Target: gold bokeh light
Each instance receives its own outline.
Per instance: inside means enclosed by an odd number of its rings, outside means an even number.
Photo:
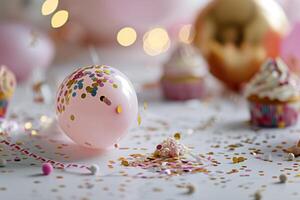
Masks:
[[[59,0],[46,0],[42,5],[41,11],[42,15],[49,15],[54,12],[57,8],[59,3]]]
[[[183,25],[180,29],[178,35],[180,41],[184,43],[190,44],[191,43],[194,36],[194,30],[192,25],[190,24],[185,24],[187,25]]]
[[[117,36],[117,40],[120,45],[125,46],[125,47],[130,46],[135,43],[135,42],[137,38],[137,34],[135,30],[133,28],[129,27],[125,27],[123,28],[118,32]]]
[[[146,54],[150,55],[151,56],[155,56],[167,51],[170,46],[170,41],[169,36],[166,30],[162,28],[154,28],[146,33],[143,38],[143,48]]]
[[[61,11],[58,11],[52,16],[51,21],[51,26],[54,28],[58,28],[62,26],[68,21],[69,15],[68,11],[64,10],[59,10]]]

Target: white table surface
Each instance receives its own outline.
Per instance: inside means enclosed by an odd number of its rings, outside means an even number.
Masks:
[[[113,51],[99,49],[102,62],[118,67],[130,77],[137,89],[141,108],[144,101],[148,102],[149,106],[147,110],[141,109],[142,122],[141,126],[134,126],[129,132],[127,136],[120,141],[119,146],[130,148],[126,150],[116,149],[103,153],[85,149],[74,144],[58,131],[54,117],[53,105],[38,105],[32,101],[32,94],[28,84],[19,87],[9,111],[18,115],[17,120],[21,128],[27,120],[33,122],[33,128],[39,128],[39,134],[46,138],[31,137],[22,130],[18,130],[10,133],[13,141],[21,141],[23,146],[38,154],[63,162],[74,162],[88,165],[95,163],[100,166],[100,175],[96,176],[87,174],[84,170],[69,171],[56,170],[49,176],[41,175],[40,163],[10,150],[6,146],[1,146],[0,156],[6,159],[22,158],[20,162],[8,162],[7,166],[0,169],[0,200],[38,200],[55,199],[59,200],[70,199],[78,200],[95,199],[116,199],[141,200],[164,199],[168,200],[183,199],[254,199],[253,194],[257,191],[261,191],[262,199],[300,199],[299,187],[300,183],[300,178],[297,177],[300,159],[293,161],[286,161],[281,149],[295,144],[299,138],[300,125],[285,129],[269,129],[253,130],[247,123],[249,116],[246,102],[242,98],[232,95],[221,95],[214,91],[211,97],[201,101],[197,100],[182,103],[164,101],[160,95],[158,88],[146,91],[141,90],[141,84],[156,80],[159,76],[159,60],[165,58],[147,59],[131,50]],[[159,175],[146,170],[121,166],[118,157],[127,157],[133,153],[151,153],[159,142],[178,131],[182,133],[182,144],[194,147],[193,152],[199,154],[205,154],[212,152],[210,156],[221,163],[217,166],[210,166],[206,168],[212,172],[208,175],[203,173],[159,178],[139,178],[133,176],[139,172],[148,177]],[[56,64],[47,74],[47,80],[54,89],[60,80],[76,66],[91,64],[86,53],[82,53],[77,59],[65,59],[66,63]],[[242,155],[248,159],[244,162],[234,165],[230,159],[237,155]],[[284,184],[278,184],[278,176],[283,173],[288,175],[288,182]],[[40,115],[45,115],[50,119],[48,124],[40,124]],[[186,194],[187,189],[184,185],[194,185],[195,191],[191,194]],[[252,148],[260,149],[263,154],[254,156],[250,154]],[[227,148],[231,143],[240,146],[232,151]],[[61,143],[70,143],[66,148],[58,149]],[[237,173],[228,173],[233,169],[238,169]],[[115,161],[112,168],[108,167],[111,161]]]

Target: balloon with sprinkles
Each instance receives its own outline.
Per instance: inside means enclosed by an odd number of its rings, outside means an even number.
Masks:
[[[128,131],[132,122],[136,120],[138,111],[138,103],[136,93],[129,79],[122,73],[116,69],[106,65],[93,65],[79,68],[66,78],[61,84],[57,93],[56,106],[56,111],[59,125],[63,131],[67,135],[76,143],[86,147],[100,149],[106,149],[113,146],[118,140],[122,136]]]

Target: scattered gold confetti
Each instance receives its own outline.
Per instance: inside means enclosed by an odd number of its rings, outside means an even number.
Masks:
[[[262,195],[261,195],[260,191],[256,191],[258,192],[255,192],[254,197],[255,200],[261,200],[262,199]]]
[[[153,188],[153,192],[161,192],[164,191],[160,188]]]
[[[246,160],[246,158],[242,157],[234,157],[233,156],[232,161],[234,164],[242,162]]]
[[[174,137],[176,140],[180,140],[181,138],[181,134],[178,132],[177,131],[174,135]]]
[[[122,165],[125,166],[129,166],[129,162],[127,160],[123,159],[121,162]]]
[[[195,191],[196,187],[195,189],[195,186],[191,185],[188,185],[186,186],[187,190],[185,193],[182,194],[188,195],[192,195]]]
[[[138,120],[137,118],[138,124],[139,125],[141,125],[141,121],[142,121],[140,114],[138,114]]]
[[[75,116],[73,115],[71,115],[70,118],[73,122],[75,120]]]
[[[148,106],[148,104],[145,100],[144,105],[144,110],[147,110]]]
[[[122,106],[120,105],[118,105],[116,109],[116,111],[118,114],[122,113]]]
[[[296,174],[295,177],[299,178],[300,176],[300,174]]]

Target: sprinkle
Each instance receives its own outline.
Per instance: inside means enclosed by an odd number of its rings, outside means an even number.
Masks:
[[[164,169],[164,173],[167,175],[171,175],[171,170],[170,169],[166,169],[165,171]]]
[[[97,175],[99,173],[100,169],[98,165],[94,164],[92,165],[87,169],[91,172],[92,175]]]
[[[260,191],[256,191],[258,192],[255,192],[254,197],[255,200],[261,200],[262,199],[262,195],[261,195]]]
[[[138,125],[141,125],[141,120],[142,122],[141,116],[142,115],[138,114],[138,119],[137,117]]]
[[[233,156],[232,161],[234,164],[242,162],[246,160],[246,158],[242,157],[234,157]]]
[[[0,161],[0,167],[5,167],[7,165],[7,161],[6,160],[1,158]]]
[[[285,174],[281,174],[279,177],[279,182],[282,183],[286,183],[287,179],[287,176]]]
[[[143,105],[144,105],[144,110],[147,110],[148,106],[148,103],[145,101]]]
[[[114,89],[115,88],[118,88],[118,85],[117,84],[113,84]]]
[[[75,120],[75,116],[73,115],[71,115],[70,118],[73,122]]]
[[[52,173],[53,169],[53,166],[49,163],[45,163],[43,164],[42,165],[42,171],[44,175],[48,175]]]
[[[122,165],[125,166],[129,166],[129,162],[127,160],[123,159],[121,162]]]
[[[86,96],[86,94],[84,92],[82,95],[81,93],[81,97],[83,100]]]
[[[100,96],[100,101],[104,101],[105,96]]]
[[[107,98],[104,99],[105,104],[110,105],[111,105],[111,101]]]
[[[108,75],[110,75],[110,70],[106,70],[108,69],[104,70],[104,73]]]
[[[118,105],[116,109],[116,111],[118,114],[122,113],[122,106],[120,105]]]
[[[292,153],[288,153],[288,156],[287,157],[288,161],[293,161],[295,159],[295,155]]]
[[[182,194],[188,195],[192,195],[195,191],[196,187],[195,189],[195,186],[191,185],[188,185],[186,186],[187,190],[185,193]]]
[[[238,162],[242,162],[246,160],[246,158],[242,157],[238,157]]]
[[[177,131],[174,135],[174,137],[176,140],[180,140],[181,138],[181,134],[178,132]]]
[[[232,161],[234,164],[237,163],[238,163],[238,158],[236,157],[234,157],[233,156]]]

